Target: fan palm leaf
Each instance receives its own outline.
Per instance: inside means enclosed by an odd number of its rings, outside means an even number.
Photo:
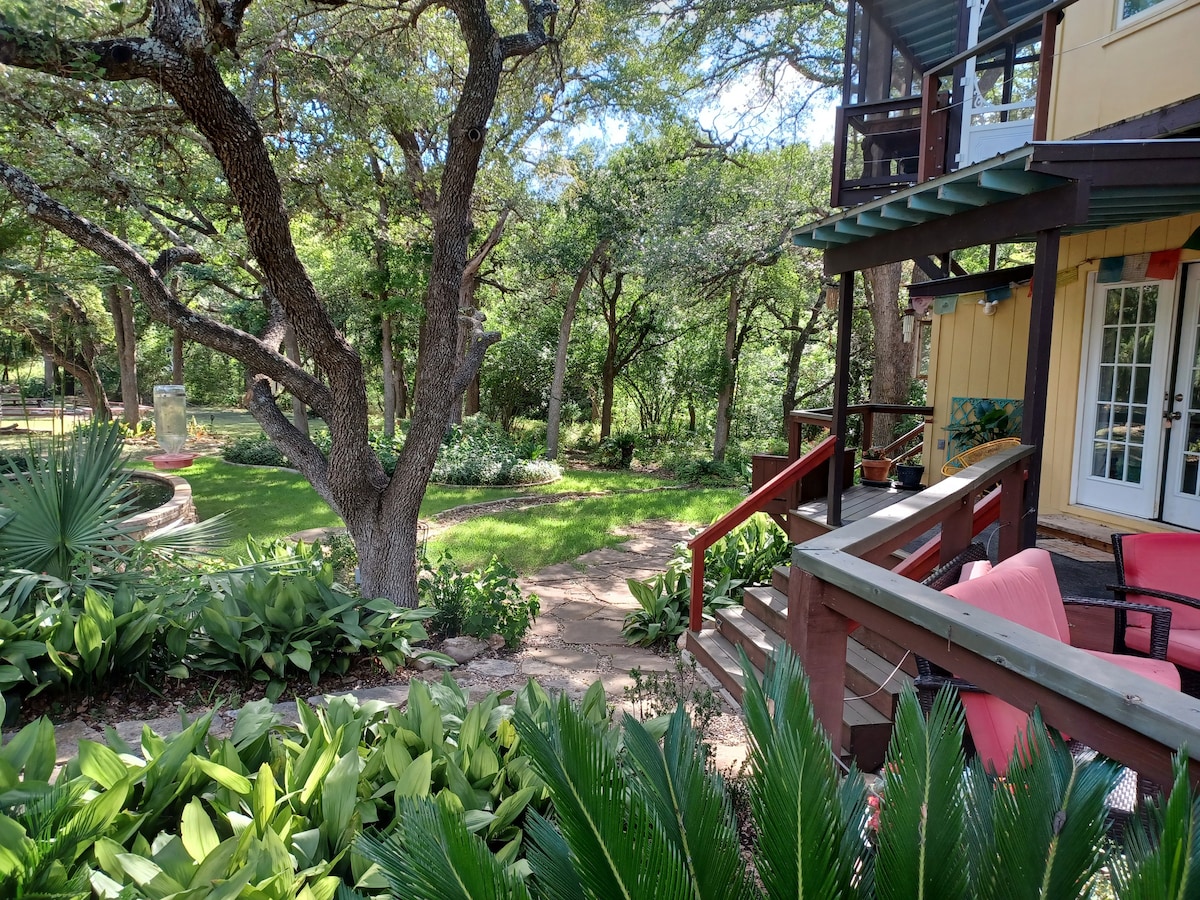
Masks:
[[[385,838],[364,834],[356,841],[356,850],[369,861],[377,864],[394,895],[413,900],[528,900],[529,894],[521,878],[497,859],[481,838],[468,832],[460,812],[452,812],[434,800],[408,798],[401,801],[395,830]]]
[[[758,874],[768,897],[802,897],[809,900],[858,896],[856,871],[860,868],[863,827],[867,809],[861,778],[854,773],[847,779],[858,783],[849,789],[860,791],[858,811],[840,793],[829,739],[817,721],[808,694],[807,680],[794,653],[784,646],[761,687],[743,653],[743,667],[746,673],[743,704],[750,740],[750,798],[758,834],[756,861]],[[844,840],[848,829],[860,839]]]
[[[629,774],[622,768],[610,743],[604,739],[604,725],[589,720],[563,695],[553,707],[544,733],[529,715],[518,711],[513,718],[533,768],[545,783],[553,802],[558,829],[570,850],[571,858],[586,896],[606,900],[666,900],[695,897],[694,886],[676,843],[670,840],[651,803],[630,782]]]
[[[976,760],[966,781],[968,802],[974,810],[979,794],[991,794],[988,812],[989,823],[974,830],[971,841],[976,858],[972,867],[980,877],[974,888],[975,896],[1000,900],[1023,898],[1067,898],[1088,896],[1091,883],[1106,861],[1103,849],[1107,822],[1106,799],[1120,778],[1122,767],[1108,760],[1075,758],[1059,736],[1049,733],[1035,709],[1029,727],[1015,748],[1004,779],[991,778]]]
[[[655,810],[665,833],[676,845],[690,876],[695,897],[716,900],[741,900],[755,895],[740,853],[738,829],[724,781],[720,776],[706,771],[704,753],[684,707],[681,703],[671,716],[661,748],[641,723],[626,714],[624,721],[625,747],[631,762],[640,776],[636,783]]]
[[[963,836],[964,807],[959,788],[963,769],[962,737],[964,726],[962,709],[953,696],[943,691],[936,700],[926,721],[911,686],[903,691],[898,702],[894,732],[888,748],[875,873],[876,895],[883,900],[906,898],[952,898],[969,896]]]
[[[1200,896],[1200,797],[1190,786],[1188,778],[1188,755],[1185,748],[1174,760],[1173,788],[1165,800],[1147,801],[1145,822],[1135,819],[1127,830],[1127,852],[1113,861],[1113,883],[1121,900],[1189,900]]]

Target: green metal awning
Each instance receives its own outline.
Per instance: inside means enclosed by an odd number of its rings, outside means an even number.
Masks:
[[[1038,232],[1057,227],[1065,234],[1095,231],[1200,211],[1200,139],[1038,142],[792,230],[794,245],[826,251],[828,272],[839,272],[994,242],[1033,240]]]

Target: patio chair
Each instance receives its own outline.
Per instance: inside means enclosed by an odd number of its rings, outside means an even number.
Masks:
[[[1180,667],[1184,691],[1193,696],[1200,696],[1200,597],[1196,596],[1200,589],[1195,561],[1200,554],[1200,533],[1118,534],[1111,535],[1119,583],[1110,587],[1118,600],[1160,604],[1171,610],[1169,637],[1164,658]],[[1115,624],[1114,646],[1118,651],[1125,650],[1152,655],[1153,643],[1150,620],[1143,614],[1118,612]]]
[[[1107,607],[1149,616],[1153,648],[1160,656],[1149,658],[1088,650],[1090,654],[1176,690],[1180,687],[1179,672],[1163,658],[1167,647],[1165,636],[1170,629],[1171,611],[1160,606],[1109,599],[1062,597],[1048,552],[1029,548],[995,566],[967,559],[959,565],[960,578],[966,568],[967,579],[946,585],[952,573],[938,571],[926,581],[958,599],[1070,644],[1070,635],[1064,604]],[[1028,723],[1028,713],[986,693],[969,681],[957,678],[924,658],[916,657],[919,675],[915,682],[924,707],[930,707],[936,691],[946,687],[960,691],[970,735],[986,769],[1003,776],[1013,748]]]
[[[963,451],[947,460],[942,469],[943,476],[951,476],[963,469],[986,458],[1003,449],[1019,446],[1021,442],[1019,437],[1008,437],[980,444]]]

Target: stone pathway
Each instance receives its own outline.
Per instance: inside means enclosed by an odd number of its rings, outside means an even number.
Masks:
[[[475,698],[497,690],[517,690],[531,677],[548,690],[579,698],[596,680],[602,681],[611,705],[623,707],[625,688],[632,685],[631,669],[665,672],[673,668],[676,657],[625,644],[620,629],[625,614],[639,607],[627,588],[626,578],[647,578],[662,570],[676,543],[689,537],[689,526],[674,523],[648,522],[628,531],[629,540],[614,547],[593,551],[570,562],[553,565],[519,581],[524,591],[538,594],[542,612],[516,654],[485,653],[452,670],[453,678]],[[745,757],[744,734],[740,719],[725,697],[711,732],[719,768],[735,766]],[[56,730],[59,761],[73,757],[80,738],[103,742],[103,733],[80,722],[60,725]],[[146,722],[125,722],[114,726],[120,737],[136,746],[144,723],[162,736],[180,731],[179,715]],[[408,684],[394,684],[352,691],[360,700],[377,699],[400,705],[407,701]],[[222,709],[214,721],[213,734],[225,734],[231,731],[236,712]],[[295,703],[288,701],[276,707],[286,720],[295,721]],[[443,670],[435,669],[413,676],[439,680]],[[321,695],[308,700],[319,704]]]

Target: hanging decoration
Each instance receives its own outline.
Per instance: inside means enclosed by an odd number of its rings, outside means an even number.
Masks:
[[[1175,278],[1182,253],[1182,248],[1158,251],[1151,254],[1145,275],[1146,279],[1171,280]]]
[[[932,306],[934,301],[934,297],[910,297],[910,304],[919,318],[923,318],[929,311]]]
[[[1121,273],[1121,281],[1140,281],[1145,279],[1150,257],[1149,253],[1125,255]]]
[[[956,308],[958,299],[958,295],[946,295],[935,298],[933,305],[933,312],[938,315],[953,314]]]
[[[1101,258],[1098,273],[1096,279],[1097,283],[1112,283],[1121,281],[1124,265],[1124,256]]]

